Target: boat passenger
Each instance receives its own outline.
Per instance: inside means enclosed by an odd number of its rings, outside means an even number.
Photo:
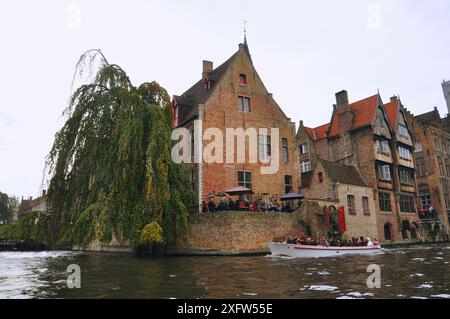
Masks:
[[[374,246],[379,246],[379,242],[377,238],[374,238],[373,242],[374,244]]]
[[[362,246],[366,246],[366,242],[363,236],[361,236],[359,242],[361,247]]]
[[[374,247],[374,244],[369,237],[368,239],[367,237],[366,242],[368,247]]]

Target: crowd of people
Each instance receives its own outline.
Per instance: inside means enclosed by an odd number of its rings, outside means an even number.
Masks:
[[[273,199],[266,203],[260,198],[256,198],[255,200],[251,201],[247,199],[240,199],[233,201],[231,197],[227,197],[220,200],[220,201],[217,205],[211,197],[208,202],[204,201],[202,203],[202,212],[212,212],[235,211],[240,211],[263,212],[292,212],[296,208],[292,208],[290,204],[286,203],[283,205],[279,203],[277,199]]]
[[[364,239],[364,237],[348,239],[348,240],[335,239],[335,238],[328,239],[324,237],[320,238],[321,239],[316,240],[310,237],[306,238],[296,238],[292,239],[288,236],[285,243],[288,244],[301,245],[312,246],[335,247],[370,247],[379,246],[379,241],[375,238],[373,241],[369,238]]]

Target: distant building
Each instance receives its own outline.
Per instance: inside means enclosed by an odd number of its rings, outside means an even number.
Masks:
[[[374,195],[373,189],[369,186],[360,173],[355,167],[331,162],[319,159],[316,164],[314,170],[302,174],[302,179],[301,192],[307,200],[316,200],[320,202],[324,202],[328,201],[329,214],[337,213],[342,206],[345,210],[345,218],[346,230],[342,235],[344,239],[358,238],[361,236],[373,238],[379,238],[377,223],[377,212],[375,208]]]
[[[442,227],[447,234],[450,230],[450,132],[446,128],[447,122],[447,118],[442,119],[436,107],[433,111],[415,116],[408,112],[408,117],[415,135],[417,142],[417,146],[415,150],[414,155],[416,166],[416,176],[420,200],[421,216],[422,222],[428,225],[429,232],[433,230],[436,223]],[[429,214],[429,209],[431,205],[437,214]]]
[[[41,197],[34,199],[31,197],[27,200],[22,199],[17,214],[17,218],[19,221],[23,218],[30,213],[35,212],[42,213],[46,214],[51,212],[50,211],[47,200],[47,195],[45,190],[44,190]]]
[[[443,93],[444,93],[444,97],[446,101],[448,112],[449,115],[450,113],[450,81],[445,81],[445,79],[442,83]]]

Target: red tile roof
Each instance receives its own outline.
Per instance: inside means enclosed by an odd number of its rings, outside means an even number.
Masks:
[[[375,117],[378,104],[378,99],[379,95],[377,94],[362,100],[353,103],[349,105],[350,108],[355,114],[352,125],[352,129],[355,129],[363,127],[372,123]],[[329,136],[332,137],[336,136],[340,134],[338,111],[335,111],[331,123],[330,133]]]
[[[330,126],[330,124],[325,124],[316,128],[311,128],[305,127],[306,130],[308,134],[313,141],[317,141],[323,139],[327,137],[327,133]]]
[[[400,101],[398,100],[394,100],[389,103],[384,105],[385,108],[388,116],[388,118],[392,127],[396,127],[397,123],[397,119],[399,111]]]

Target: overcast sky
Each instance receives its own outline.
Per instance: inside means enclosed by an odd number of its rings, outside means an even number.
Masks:
[[[110,62],[118,64],[124,68],[134,84],[156,80],[172,94],[180,94],[200,78],[202,59],[212,60],[216,67],[234,53],[243,39],[243,19],[248,20],[248,41],[254,63],[266,86],[286,113],[294,121],[304,120],[307,126],[317,126],[329,122],[335,92],[346,89],[352,102],[373,95],[379,90],[385,102],[394,94],[400,94],[404,105],[416,114],[438,107],[442,115],[447,114],[441,86],[442,78],[450,78],[450,0],[434,0],[426,1],[404,0],[368,1],[364,0],[280,1],[240,1],[166,0],[162,1],[60,0],[6,0],[0,2],[0,95],[0,191],[19,196],[36,196],[39,191],[45,159],[52,145],[54,135],[63,124],[62,112],[67,104],[75,65],[80,55],[88,49],[97,48],[102,50]]]

